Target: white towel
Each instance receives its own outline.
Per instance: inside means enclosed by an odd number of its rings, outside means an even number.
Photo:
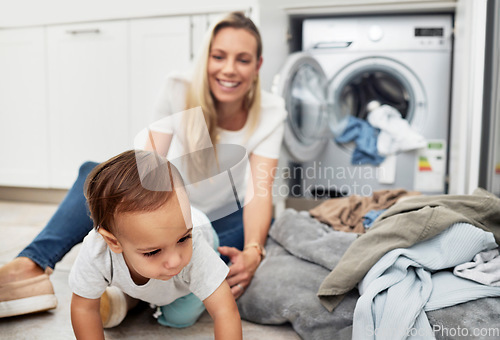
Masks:
[[[500,261],[499,248],[479,253],[474,257],[473,262],[469,262],[455,266],[453,273],[458,276],[481,283],[486,285],[500,287]]]
[[[377,147],[379,154],[384,156],[397,153],[398,152],[421,148],[426,146],[426,142],[425,138],[411,128],[407,120],[403,119],[399,111],[388,105],[382,105],[377,108],[375,104],[371,106],[375,108],[368,115],[367,120],[372,126],[380,129],[380,131],[377,142]]]

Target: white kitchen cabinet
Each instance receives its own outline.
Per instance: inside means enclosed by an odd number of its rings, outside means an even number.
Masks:
[[[210,26],[210,15],[206,14],[204,15],[195,15],[191,16],[191,19],[192,53],[191,59],[194,61],[201,49],[204,37]]]
[[[160,92],[163,88],[166,76],[173,71],[189,73],[202,44],[203,39],[210,25],[220,14],[211,13],[187,16],[141,19],[130,20],[131,90],[132,134],[134,135],[148,125],[152,121],[154,107]]]
[[[47,28],[47,39],[50,134],[49,142],[50,156],[50,187],[67,188],[74,182],[79,165],[86,160],[103,161],[133,146],[130,134],[129,87],[128,21],[113,21],[73,25],[52,26]]]
[[[163,87],[166,75],[173,71],[189,72],[204,35],[215,15],[211,14],[192,15],[61,25],[23,29],[0,29],[0,186],[17,186],[51,188],[69,188],[75,180],[79,166],[86,160],[101,162],[127,149],[132,148],[135,134],[151,122],[154,106],[159,94]]]
[[[46,58],[44,46],[45,40],[45,31],[43,27],[36,28],[0,30],[0,185],[11,186],[47,187],[49,183],[48,150],[48,135],[47,131],[48,121],[46,93]]]
[[[130,68],[131,96],[132,128],[131,133],[134,135],[148,125],[152,120],[155,103],[164,84],[166,75],[173,71],[188,71],[191,64],[191,33],[190,29],[191,23],[189,15],[180,17],[174,17],[130,20],[130,48],[131,64]]]
[[[220,13],[211,13],[196,15],[191,16],[191,28],[192,44],[193,60],[194,60],[202,47],[203,40],[209,29],[211,25],[218,21],[227,13],[222,12]]]

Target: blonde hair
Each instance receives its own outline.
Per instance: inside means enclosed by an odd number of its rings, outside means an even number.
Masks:
[[[262,55],[262,40],[258,29],[251,19],[241,12],[232,12],[214,24],[207,33],[204,40],[201,51],[198,56],[194,70],[191,83],[188,89],[186,99],[186,109],[200,106],[203,112],[206,124],[212,144],[215,148],[218,141],[216,99],[211,92],[207,74],[208,60],[213,39],[220,30],[224,28],[229,28],[244,29],[255,37],[257,44],[257,61],[258,63]],[[255,129],[260,116],[261,96],[261,90],[259,74],[257,74],[252,87],[248,92],[243,102],[244,109],[248,112],[247,121],[248,126],[247,135],[249,137]],[[184,123],[185,129],[186,146],[189,153],[200,148],[198,136],[201,136],[204,128],[203,122],[197,121],[193,115],[185,115]],[[189,171],[194,170],[198,167],[189,166]]]

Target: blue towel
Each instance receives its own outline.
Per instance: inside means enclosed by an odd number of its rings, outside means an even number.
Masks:
[[[356,147],[352,155],[351,163],[355,165],[368,164],[378,165],[384,161],[385,157],[378,154],[377,147],[377,141],[380,130],[373,127],[366,121],[352,116],[350,116],[346,127],[341,135],[334,140],[341,144],[355,141]]]
[[[371,227],[378,216],[379,216],[388,209],[382,209],[380,210],[371,210],[363,216],[363,225],[366,229]]]

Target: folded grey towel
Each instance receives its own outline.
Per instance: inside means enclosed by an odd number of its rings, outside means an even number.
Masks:
[[[241,317],[249,321],[262,324],[283,324],[289,322],[302,339],[313,340],[350,339],[350,331],[343,332],[343,328],[348,328],[352,323],[353,313],[358,296],[356,289],[349,293],[332,313],[328,312],[321,304],[316,294],[318,288],[323,280],[330,271],[320,266],[293,256],[269,237],[266,246],[267,255],[259,267],[250,285],[245,292],[237,301]]]
[[[339,231],[334,230],[330,227],[309,216],[308,212],[298,212],[292,209],[287,209],[273,225],[268,233],[273,239],[294,256],[319,265],[331,270],[337,265],[340,259],[347,249],[357,238],[357,234]]]
[[[290,209],[284,212],[271,228],[270,235],[266,244],[267,255],[257,270],[251,284],[243,295],[238,301],[241,317],[249,321],[265,324],[279,324],[290,322],[297,333],[304,339],[335,339],[350,338],[350,331],[341,331],[351,325],[355,304],[359,294],[354,290],[347,296],[333,313],[328,312],[321,304],[316,294],[321,283],[338,261],[347,248],[357,238],[356,234],[336,231],[312,218],[306,213],[298,213],[294,210]]]

